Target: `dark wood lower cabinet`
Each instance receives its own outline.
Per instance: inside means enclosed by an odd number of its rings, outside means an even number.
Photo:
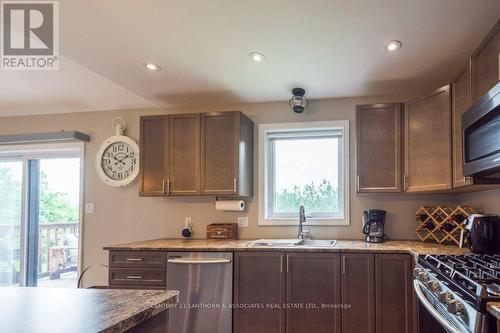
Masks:
[[[282,306],[285,302],[285,295],[286,273],[284,269],[285,262],[284,261],[285,254],[281,252],[244,252],[235,254],[234,277],[234,302],[236,307],[233,314],[234,322],[233,333],[253,333],[257,332],[274,333],[285,333],[285,312]]]
[[[375,254],[375,301],[376,315],[375,320],[377,333],[413,333],[414,315],[415,311],[414,306],[412,279],[413,261],[411,256],[406,254]]]
[[[342,311],[342,333],[371,333],[375,332],[375,317],[374,264],[374,254],[352,253],[341,254],[342,264],[342,303],[351,307]]]
[[[126,331],[126,333],[169,333],[168,326],[169,311],[166,310],[149,319],[134,327]]]
[[[340,254],[316,253],[287,253],[287,257],[286,312],[286,333],[293,333],[313,332],[318,333],[341,333],[341,310],[332,307],[339,304],[341,300],[340,285]]]

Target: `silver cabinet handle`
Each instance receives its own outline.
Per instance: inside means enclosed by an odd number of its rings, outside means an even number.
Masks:
[[[165,194],[165,179],[163,179],[162,182],[162,192],[164,196]]]
[[[342,259],[342,275],[346,275],[346,258],[343,254]]]
[[[360,177],[361,176],[357,175],[356,184],[357,192],[360,192]]]
[[[289,255],[287,253],[286,258],[286,262],[287,260],[286,265],[286,270],[288,274],[290,271]]]
[[[427,299],[421,289],[418,280],[414,280],[413,283],[415,292],[418,298],[422,304],[429,312],[448,332],[453,333],[460,333],[461,331],[459,330],[444,318],[433,306]]]
[[[143,261],[143,258],[126,258],[127,261],[135,261],[133,262]]]
[[[167,187],[166,185],[167,189],[166,194],[169,195],[170,193],[170,181],[171,180],[167,179],[166,183]]]
[[[237,178],[234,178],[233,181],[233,192],[237,193]]]
[[[280,273],[283,273],[283,253],[280,257]]]
[[[404,191],[407,191],[408,189],[408,176],[405,174],[404,173],[403,179],[403,183]]]
[[[167,261],[168,263],[177,264],[220,264],[231,263],[231,259],[184,259],[180,258],[178,259],[168,259]]]
[[[128,275],[127,274],[126,279],[141,279],[144,277],[140,275]]]

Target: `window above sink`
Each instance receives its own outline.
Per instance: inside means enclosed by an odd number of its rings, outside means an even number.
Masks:
[[[349,194],[348,190],[349,164],[348,152],[349,126],[348,121],[327,121],[319,122],[272,124],[260,124],[259,132],[259,225],[297,225],[299,208],[302,203],[305,207],[309,225],[349,225],[349,213],[348,208]]]

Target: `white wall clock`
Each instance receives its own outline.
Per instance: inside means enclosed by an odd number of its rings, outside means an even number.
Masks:
[[[104,182],[111,186],[119,187],[128,185],[137,178],[139,171],[139,147],[132,139],[124,135],[126,127],[126,124],[123,118],[119,117],[113,120],[113,127],[115,131],[115,135],[108,138],[102,143],[96,155],[96,159],[95,164],[98,175]]]

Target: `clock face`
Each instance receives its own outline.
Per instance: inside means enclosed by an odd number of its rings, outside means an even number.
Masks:
[[[138,165],[137,161],[138,157],[134,149],[127,143],[118,141],[111,144],[104,150],[101,159],[101,168],[106,176],[113,180],[119,181],[124,180],[135,174]]]

